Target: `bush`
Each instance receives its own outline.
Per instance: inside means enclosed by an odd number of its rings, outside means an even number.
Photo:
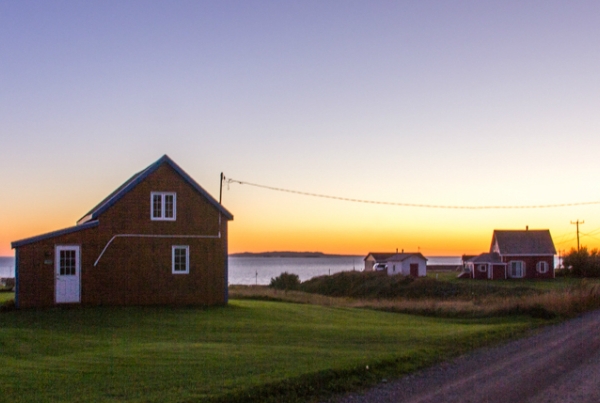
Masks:
[[[277,277],[271,279],[269,287],[282,290],[295,290],[299,289],[301,283],[298,275],[290,273],[284,272]]]
[[[14,299],[10,299],[10,300],[5,301],[2,303],[0,303],[0,312],[6,312],[15,310],[16,308],[15,300]]]
[[[374,298],[390,298],[397,295],[397,291],[401,285],[409,284],[415,280],[411,277],[407,277],[399,275],[395,276],[388,276],[386,272],[364,272],[351,271],[346,272],[341,272],[328,276],[323,276],[315,277],[301,284],[301,291],[335,297]]]
[[[388,276],[386,272],[341,272],[333,275],[316,277],[304,282],[300,286],[300,291],[334,297],[367,298],[385,299],[392,298],[422,299],[427,298],[445,299],[458,298],[469,299],[477,297],[498,296],[515,296],[536,294],[540,292],[525,286],[510,288],[495,285],[488,282],[455,282],[441,281],[431,278],[416,278],[400,275]]]
[[[598,249],[594,249],[590,251],[585,247],[583,247],[579,250],[573,249],[564,257],[564,267],[570,270],[571,275],[575,277],[600,277],[600,253]]]

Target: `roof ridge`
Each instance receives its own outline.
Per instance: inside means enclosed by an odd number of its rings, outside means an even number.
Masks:
[[[135,174],[131,177],[93,208],[85,215],[77,221],[77,225],[83,224],[91,220],[95,220],[101,214],[113,205],[127,193],[134,188],[151,174],[157,170],[162,164],[167,163],[173,169],[200,194],[204,197],[226,217],[233,220],[233,215],[228,211],[207,192],[190,176],[165,153],[162,157],[144,169]]]

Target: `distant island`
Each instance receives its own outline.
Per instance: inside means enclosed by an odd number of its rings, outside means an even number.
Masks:
[[[310,258],[329,257],[333,257],[356,256],[353,255],[326,254],[322,252],[303,252],[281,251],[273,251],[269,252],[260,252],[256,253],[248,252],[229,254],[230,257],[271,257],[282,258],[295,257]]]

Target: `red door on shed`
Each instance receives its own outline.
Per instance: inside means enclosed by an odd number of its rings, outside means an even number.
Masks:
[[[418,277],[418,269],[419,267],[418,263],[411,263],[410,266],[410,275],[414,277]]]

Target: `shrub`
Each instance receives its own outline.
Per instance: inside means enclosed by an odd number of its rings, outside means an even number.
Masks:
[[[13,299],[11,299],[0,303],[0,312],[5,312],[15,310],[16,308],[15,300]]]
[[[572,275],[576,277],[600,277],[600,253],[598,249],[594,249],[590,251],[585,247],[583,247],[579,250],[573,249],[564,257],[564,266],[569,269]]]
[[[517,296],[535,294],[539,294],[539,291],[525,286],[510,288],[494,285],[487,282],[455,282],[441,281],[431,278],[416,278],[399,275],[389,276],[384,272],[341,272],[333,275],[316,277],[302,283],[300,287],[301,291],[335,297],[366,298],[398,298],[421,299],[426,298],[447,299],[456,298],[469,299],[477,297],[498,296]]]
[[[302,291],[335,297],[372,298],[389,298],[397,296],[398,291],[402,286],[414,282],[413,278],[399,275],[395,276],[389,276],[384,272],[365,272],[349,271],[347,272],[341,272],[328,276],[323,276],[315,277],[303,283],[300,288]]]
[[[279,275],[279,276],[275,278],[271,278],[269,287],[282,290],[295,290],[299,289],[301,283],[298,275],[296,274],[284,272]]]

